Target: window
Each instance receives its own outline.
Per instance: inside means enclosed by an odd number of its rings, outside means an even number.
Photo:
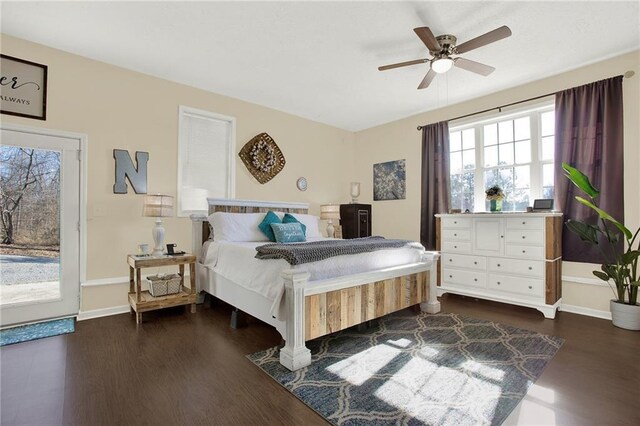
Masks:
[[[554,194],[554,106],[547,104],[536,108],[516,113],[502,114],[480,121],[452,127],[450,131],[450,173],[451,207],[471,211],[489,211],[489,203],[485,198],[485,189],[497,184],[504,190],[506,197],[503,203],[503,211],[521,211],[532,205],[535,198],[553,198]]]
[[[235,118],[183,106],[179,106],[178,172],[177,203],[179,216],[185,216],[196,212],[200,213],[208,211],[207,197],[218,198],[233,198],[235,194],[235,160],[234,156],[235,148]]]

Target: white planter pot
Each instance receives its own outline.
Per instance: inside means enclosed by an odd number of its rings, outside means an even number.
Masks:
[[[640,330],[640,305],[631,305],[620,303],[614,300],[610,300],[610,307],[613,325],[628,330]]]

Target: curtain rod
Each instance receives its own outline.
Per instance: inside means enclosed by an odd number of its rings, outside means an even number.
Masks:
[[[543,98],[554,95],[558,92],[553,92],[542,95],[526,99],[495,107],[472,113],[460,116],[447,120],[448,121],[453,121],[492,111],[495,110],[500,110],[504,108],[535,100]],[[624,73],[623,78],[631,78],[636,73],[630,70]],[[417,126],[417,130],[421,130],[428,125],[422,126]]]

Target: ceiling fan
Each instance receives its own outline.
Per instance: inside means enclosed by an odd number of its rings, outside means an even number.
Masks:
[[[378,68],[379,71],[430,62],[430,69],[418,87],[419,90],[428,87],[437,74],[447,72],[453,65],[460,68],[485,76],[489,76],[496,68],[481,63],[460,57],[453,57],[453,55],[459,55],[508,37],[513,33],[507,26],[503,26],[456,46],[457,41],[456,37],[448,34],[442,35],[436,37],[428,27],[422,27],[416,28],[413,30],[426,46],[433,58],[420,59],[393,64],[382,66]]]

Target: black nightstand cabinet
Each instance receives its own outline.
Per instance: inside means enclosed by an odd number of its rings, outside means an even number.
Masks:
[[[340,214],[341,218],[340,222],[342,229],[343,239],[348,239],[371,236],[371,205],[367,204],[342,204],[340,207]]]

